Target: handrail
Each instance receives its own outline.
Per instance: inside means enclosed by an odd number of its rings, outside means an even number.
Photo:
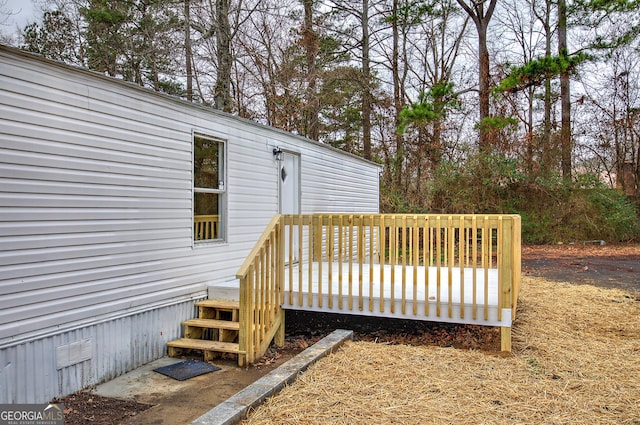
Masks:
[[[240,294],[239,365],[243,366],[253,362],[264,354],[274,337],[279,345],[284,344],[284,314],[281,308],[282,296],[284,260],[281,226],[280,227],[281,216],[275,215],[248,255],[236,274],[240,284]]]
[[[281,215],[275,215],[271,220],[254,246],[247,256],[245,260],[240,267],[236,273],[236,278],[240,279],[242,276],[246,275],[249,268],[257,254],[279,222]]]

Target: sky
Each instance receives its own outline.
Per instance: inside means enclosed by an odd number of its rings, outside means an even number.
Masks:
[[[16,25],[20,28],[24,28],[28,24],[36,20],[36,11],[32,0],[0,0],[0,9],[2,12],[2,18],[4,18],[6,12],[11,12],[12,16],[8,17],[6,22],[4,23],[5,29],[4,27],[5,32],[12,32]]]

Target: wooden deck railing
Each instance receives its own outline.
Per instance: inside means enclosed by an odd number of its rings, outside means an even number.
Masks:
[[[204,240],[215,239],[219,237],[219,215],[194,215],[194,240]]]
[[[274,337],[277,345],[282,345],[284,341],[284,314],[282,308],[284,252],[282,216],[277,215],[271,221],[235,276],[240,280],[240,299],[239,362],[241,366],[253,362],[265,353]]]
[[[284,322],[281,306],[292,308],[319,309],[358,314],[392,313],[396,316],[421,319],[483,324],[499,322],[502,329],[502,350],[510,351],[510,324],[515,315],[520,282],[520,217],[515,215],[440,215],[316,214],[312,215],[281,215],[275,217],[236,276],[240,279],[241,315],[241,350],[246,350],[248,362],[260,357],[276,333],[282,337]],[[489,321],[489,294],[497,301],[497,317]],[[465,279],[470,282],[470,293],[465,294]],[[497,284],[489,288],[489,281],[497,278]],[[503,310],[509,312],[511,317],[503,317]],[[462,282],[455,290],[453,281]]]

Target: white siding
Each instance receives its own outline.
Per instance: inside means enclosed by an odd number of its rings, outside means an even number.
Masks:
[[[4,348],[0,352],[0,403],[42,403],[50,401],[54,397],[72,393],[82,388],[108,380],[164,355],[166,342],[181,335],[180,321],[194,317],[195,311],[194,302],[190,301],[120,317],[114,317],[107,321],[88,325],[62,333],[47,336]],[[83,341],[89,349],[89,358],[59,369],[61,348],[68,347]]]
[[[308,140],[95,74],[47,61],[0,46],[0,356],[15,355],[16,362],[32,358],[38,338],[49,339],[78,329],[90,337],[96,323],[119,325],[111,318],[115,315],[132,317],[169,305],[179,305],[205,296],[207,283],[229,280],[278,208],[277,165],[271,152],[275,145],[301,154],[301,212],[378,212],[378,166]],[[224,139],[227,147],[227,234],[225,242],[192,246],[192,135],[194,131]],[[91,372],[91,379],[75,379],[73,384],[60,384],[61,395],[122,370],[115,365]],[[1,394],[0,402],[34,400],[16,389],[12,394]],[[47,376],[61,375],[46,370]],[[56,364],[49,358],[42,364]]]
[[[377,182],[379,169],[362,162],[355,162],[333,152],[327,153],[320,150],[310,149],[307,155],[302,155],[302,181],[303,213],[330,212],[379,212],[378,206],[379,190]],[[305,194],[314,193],[305,200]]]

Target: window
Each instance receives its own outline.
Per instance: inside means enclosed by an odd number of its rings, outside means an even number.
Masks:
[[[225,184],[225,146],[222,140],[195,134],[194,139],[193,170],[193,204],[194,218],[193,229],[195,242],[203,242],[223,239],[225,226],[224,214]]]

